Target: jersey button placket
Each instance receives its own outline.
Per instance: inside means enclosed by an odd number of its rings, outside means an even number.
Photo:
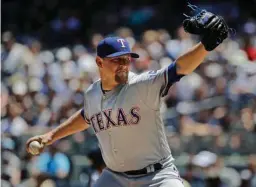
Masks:
[[[118,159],[118,150],[115,148],[113,148],[113,152],[116,157],[117,157],[119,165],[122,167],[124,167],[124,162],[122,160]]]
[[[113,152],[113,145],[112,140],[111,131],[109,128],[107,131],[109,138],[109,143],[111,148],[110,148],[112,151],[113,156],[115,157],[115,154]],[[101,102],[101,111],[103,111],[104,107],[103,107],[105,103],[106,97],[105,95],[102,95]],[[113,160],[112,163],[114,165],[117,163]]]
[[[116,161],[115,164],[118,164],[122,167],[124,167],[124,162],[120,160],[120,158],[118,156],[118,151],[117,147],[116,149],[114,144],[111,140],[112,144],[112,152]],[[113,140],[111,136],[111,131],[110,130],[108,131],[109,137],[109,138]]]
[[[115,159],[117,151],[116,149],[115,149],[112,141],[113,141],[111,134],[111,130],[108,130],[109,139],[110,139],[112,149],[111,147],[112,151],[112,153]],[[116,161],[114,161],[114,164],[116,164]]]
[[[115,148],[113,142],[112,145],[112,151],[115,156],[117,153],[117,149]],[[113,141],[113,140],[111,136],[111,130],[108,130],[109,137],[111,141],[112,143]]]

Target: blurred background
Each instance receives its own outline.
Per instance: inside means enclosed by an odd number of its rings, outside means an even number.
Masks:
[[[182,27],[183,13],[187,11],[185,0],[160,0],[156,1],[144,0],[129,1],[105,0],[2,0],[1,49],[1,132],[1,181],[3,187],[89,187],[96,181],[105,165],[100,153],[95,135],[91,129],[63,139],[46,149],[42,155],[35,157],[28,155],[25,150],[25,143],[28,138],[45,132],[61,123],[83,106],[83,92],[91,83],[99,78],[97,67],[95,63],[95,48],[99,40],[106,36],[113,35],[124,37],[128,40],[133,50],[140,54],[141,58],[134,62],[132,71],[139,73],[149,70],[156,70],[167,66],[183,53],[199,41],[197,37],[185,33]],[[163,98],[162,113],[170,146],[186,187],[256,187],[256,48],[256,0],[225,0],[190,0],[191,3],[223,16],[229,25],[237,31],[236,35],[232,36],[208,56],[204,63],[193,73],[185,77],[171,88],[167,96]]]

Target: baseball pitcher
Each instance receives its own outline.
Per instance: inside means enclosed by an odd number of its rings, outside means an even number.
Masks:
[[[36,141],[40,143],[39,154],[43,151],[44,147],[51,144],[57,140],[62,138],[87,129],[92,127],[99,141],[99,145],[105,162],[107,167],[103,171],[95,186],[100,187],[104,186],[111,187],[145,187],[149,186],[160,187],[182,187],[183,183],[173,162],[174,161],[165,135],[163,122],[160,116],[161,97],[165,96],[172,85],[183,77],[196,69],[202,62],[209,52],[213,50],[228,37],[229,29],[222,17],[213,14],[205,10],[199,9],[193,5],[189,5],[195,14],[190,17],[188,15],[183,24],[185,31],[194,34],[201,36],[201,42],[196,45],[186,53],[180,57],[166,68],[161,69],[157,71],[150,71],[137,75],[129,71],[131,63],[131,58],[139,58],[138,54],[131,52],[128,42],[125,39],[117,37],[108,37],[100,41],[97,47],[97,54],[96,61],[100,75],[100,79],[92,84],[84,93],[84,108],[78,111],[66,121],[48,133],[31,138],[27,142],[27,151],[31,153],[30,143]]]

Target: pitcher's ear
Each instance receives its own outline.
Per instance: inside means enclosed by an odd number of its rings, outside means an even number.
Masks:
[[[103,59],[101,57],[97,56],[96,58],[96,62],[99,68],[102,68]]]

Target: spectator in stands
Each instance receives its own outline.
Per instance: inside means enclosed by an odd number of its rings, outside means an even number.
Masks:
[[[11,31],[7,31],[2,34],[3,47],[3,51],[1,51],[2,55],[2,59],[3,63],[2,65],[3,67],[3,71],[4,75],[10,75],[18,71],[23,71],[24,73],[24,66],[25,64],[29,64],[30,62],[31,53],[27,46],[21,44],[16,42],[15,37]]]
[[[34,167],[35,165],[34,172],[40,175],[44,175],[57,181],[61,183],[62,182],[69,177],[71,170],[71,165],[72,165],[71,161],[68,156],[64,153],[59,151],[58,148],[57,144],[53,144],[55,145],[50,146],[48,151],[45,152],[38,157],[37,158],[34,162]]]
[[[94,185],[97,180],[102,172],[102,170],[106,167],[100,151],[100,150],[96,149],[98,150],[91,151],[88,155],[88,156],[92,163],[92,170],[90,178],[90,187]]]

